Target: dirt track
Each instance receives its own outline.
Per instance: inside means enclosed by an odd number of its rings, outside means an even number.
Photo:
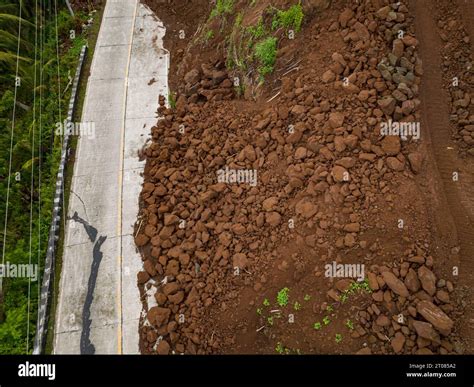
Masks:
[[[437,220],[434,230],[450,238],[454,250],[459,246],[461,284],[467,287],[465,295],[466,301],[472,300],[472,292],[471,285],[474,281],[474,181],[472,172],[474,167],[473,159],[460,159],[457,154],[456,147],[451,138],[451,125],[449,121],[449,101],[447,93],[443,86],[441,68],[441,40],[438,33],[434,11],[435,4],[431,1],[412,1],[412,6],[415,16],[416,33],[420,43],[420,53],[424,68],[421,91],[422,110],[422,126],[428,129],[427,133],[430,137],[431,146],[427,149],[434,155],[433,168],[435,179],[433,188],[437,189],[437,195],[442,202],[432,210]],[[468,333],[472,328],[472,321],[473,316],[472,308],[467,308],[467,312],[461,323],[462,330],[471,341],[468,347],[472,348],[472,338]],[[473,4],[460,1],[459,3],[471,9],[462,13],[472,16]],[[461,182],[453,182],[452,176],[458,170],[461,177]],[[472,33],[474,27],[472,23],[469,26]]]

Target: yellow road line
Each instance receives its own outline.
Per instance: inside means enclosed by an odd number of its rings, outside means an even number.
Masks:
[[[129,69],[131,60],[131,55],[133,43],[133,36],[135,24],[138,2],[136,1],[133,15],[129,50],[126,68],[124,90],[122,124],[120,142],[120,164],[118,180],[119,186],[118,217],[117,232],[119,243],[119,253],[117,259],[119,278],[117,291],[118,329],[118,354],[123,354],[123,344],[122,340],[123,334],[122,298],[122,233],[123,187],[124,157],[124,139],[125,135],[126,113]]]

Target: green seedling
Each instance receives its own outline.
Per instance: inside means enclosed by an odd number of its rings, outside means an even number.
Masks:
[[[257,309],[257,314],[261,316],[262,314],[262,309],[260,308]]]
[[[351,330],[355,329],[354,328],[353,322],[349,319],[347,320],[345,325]]]
[[[326,311],[329,312],[335,311],[334,310],[334,308],[330,305],[329,305],[326,307]]]
[[[294,305],[294,309],[297,311],[301,309],[301,304],[299,302],[295,301]]]
[[[267,321],[270,326],[273,326],[274,320],[273,322],[273,317],[269,317],[268,316]]]
[[[313,327],[315,330],[319,330],[323,327],[322,326],[320,322],[315,322],[317,323],[314,323]]]
[[[311,298],[311,296],[307,294],[304,296],[304,301],[309,301]]]
[[[263,305],[266,306],[270,306],[270,303],[268,299],[266,297],[263,302]]]
[[[325,316],[323,319],[323,321],[324,325],[328,325],[331,321],[328,316]]]
[[[288,305],[289,299],[289,288],[285,287],[278,292],[277,297],[277,302],[280,307],[282,307]]]
[[[280,354],[283,354],[284,350],[284,345],[283,347],[282,343],[278,342],[275,348],[276,352]]]
[[[335,335],[335,339],[336,343],[340,343],[341,342],[343,338],[341,334],[339,334],[339,333]]]

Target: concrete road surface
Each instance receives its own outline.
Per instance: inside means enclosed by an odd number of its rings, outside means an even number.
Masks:
[[[138,353],[138,324],[142,308],[136,283],[136,274],[141,268],[141,259],[134,245],[133,228],[138,212],[138,200],[141,189],[144,163],[139,161],[138,153],[149,136],[151,126],[155,124],[159,93],[168,96],[167,83],[169,56],[161,44],[166,29],[147,7],[134,0],[108,0],[100,30],[88,85],[81,123],[92,123],[95,128],[95,136],[80,135],[70,198],[55,328],[54,352],[58,354],[105,354]]]

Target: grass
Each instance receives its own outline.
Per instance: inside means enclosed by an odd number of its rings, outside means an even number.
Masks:
[[[266,30],[263,22],[263,18],[261,16],[255,26],[250,26],[246,29],[248,33],[252,39],[259,39],[263,37],[266,33]]]
[[[304,17],[304,13],[300,3],[295,5],[294,5],[287,10],[286,11],[278,10],[274,16],[272,22],[272,29],[275,30],[281,27],[288,29],[292,29],[296,32],[300,32],[302,23]]]
[[[258,70],[261,78],[265,77],[268,74],[273,72],[274,66],[276,61],[277,49],[277,39],[274,37],[269,37],[256,44],[255,49],[255,58],[259,61],[259,65]]]
[[[217,0],[215,8],[211,11],[210,18],[212,18],[224,15],[224,14],[228,14],[232,12],[234,4],[234,0]]]
[[[168,95],[168,100],[169,106],[173,109],[177,108],[176,107],[176,97],[175,93],[171,92]]]

